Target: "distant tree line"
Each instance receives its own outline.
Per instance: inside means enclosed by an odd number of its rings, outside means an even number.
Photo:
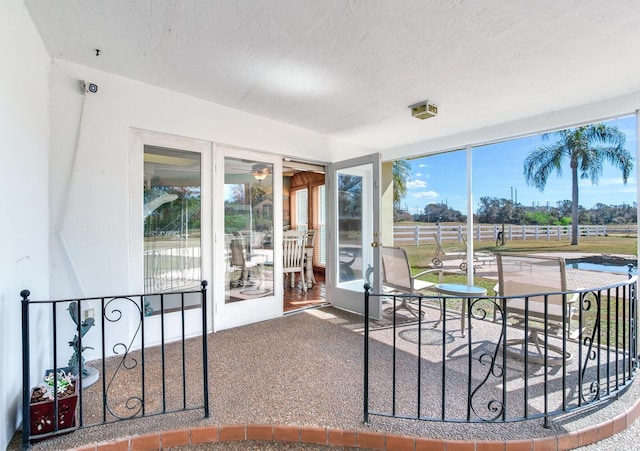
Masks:
[[[478,223],[501,224],[499,223],[526,225],[567,225],[572,224],[572,207],[570,199],[557,202],[555,206],[526,206],[504,198],[488,197],[482,197],[479,202],[479,206],[473,221]],[[637,206],[625,204],[619,205],[607,205],[598,203],[589,209],[578,206],[579,225],[614,224],[623,224],[636,223]],[[450,208],[445,204],[438,204],[434,203],[426,206],[422,213],[411,216],[406,214],[401,216],[398,220],[411,220],[430,223],[443,222],[465,222],[467,217],[460,212]]]
[[[447,204],[437,203],[432,203],[425,206],[423,214],[414,214],[412,220],[420,222],[430,222],[434,223],[439,222],[466,222],[466,215],[463,215],[460,211],[450,208]]]

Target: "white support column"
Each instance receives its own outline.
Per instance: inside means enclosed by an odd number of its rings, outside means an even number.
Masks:
[[[637,209],[636,236],[636,260],[637,258],[636,267],[640,269],[640,259],[638,259],[638,240],[640,229],[640,209]],[[636,181],[640,175],[640,168],[638,162],[640,159],[640,140],[636,139]],[[640,110],[636,110],[636,134],[640,127]],[[640,207],[640,191],[636,189],[636,205]]]
[[[472,175],[472,146],[466,146],[467,166],[467,242],[467,282],[469,285],[473,285],[474,277],[474,261],[473,257],[474,253],[473,228],[473,198]]]

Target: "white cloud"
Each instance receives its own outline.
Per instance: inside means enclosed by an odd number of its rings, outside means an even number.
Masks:
[[[419,164],[418,167],[421,168],[428,167],[427,164],[421,163],[423,164]]]
[[[420,177],[424,175],[423,174],[419,172],[415,174],[416,177]]]
[[[427,186],[427,185],[426,181],[420,180],[416,180],[412,181],[408,181],[406,185],[408,189],[421,188],[423,188]]]
[[[635,178],[629,177],[625,186],[623,182],[622,177],[611,177],[607,178],[600,178],[598,185],[593,185],[591,186],[601,187],[616,186],[623,187],[636,186],[637,184]]]
[[[438,193],[434,191],[424,191],[416,193],[414,195],[415,198],[423,198],[432,199],[440,197],[439,193]]]

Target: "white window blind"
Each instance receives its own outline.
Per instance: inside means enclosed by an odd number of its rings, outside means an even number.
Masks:
[[[315,223],[312,227],[317,230],[316,235],[316,250],[315,255],[317,255],[316,260],[317,264],[326,265],[326,214],[325,191],[325,184],[314,188],[314,204],[316,211],[314,217]]]
[[[308,189],[295,190],[295,222],[297,230],[306,230],[308,227]]]

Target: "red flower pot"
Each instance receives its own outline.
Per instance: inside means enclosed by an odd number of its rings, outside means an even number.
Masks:
[[[44,435],[42,434],[54,435],[55,430],[54,419],[54,400],[43,400],[45,401],[33,402],[30,405],[30,428],[31,436]],[[75,413],[77,402],[77,395],[74,388],[73,394],[57,397],[58,404],[57,433],[68,433],[75,429],[76,423]],[[32,389],[32,398],[34,392],[38,387]]]

